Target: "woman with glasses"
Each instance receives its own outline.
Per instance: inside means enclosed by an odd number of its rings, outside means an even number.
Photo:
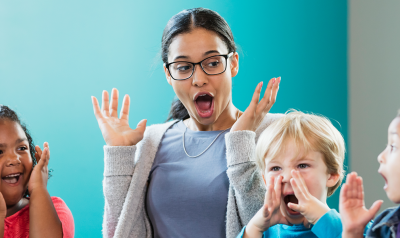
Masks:
[[[264,188],[252,158],[256,141],[261,131],[281,115],[268,113],[275,101],[281,78],[273,78],[269,82],[263,95],[261,81],[256,88],[249,107],[243,112],[237,109],[232,102],[232,78],[237,75],[239,67],[239,58],[229,25],[218,13],[207,9],[196,8],[183,11],[172,17],[165,27],[162,38],[162,57],[166,79],[173,89],[178,99],[172,105],[167,123],[146,127],[146,120],[142,120],[134,130],[128,124],[130,98],[125,94],[120,115],[118,118],[118,91],[113,88],[110,103],[108,93],[104,90],[101,109],[96,98],[92,98],[95,115],[106,143],[104,180],[105,210],[103,226],[104,237],[153,237],[157,238],[202,237],[235,237],[262,205]]]

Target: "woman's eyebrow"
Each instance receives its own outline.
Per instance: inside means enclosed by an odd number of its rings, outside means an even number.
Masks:
[[[175,61],[179,59],[186,59],[190,58],[187,56],[182,55],[175,57],[173,61]]]
[[[206,52],[202,55],[206,56],[213,53],[218,53],[219,55],[220,52],[216,50],[211,50]]]

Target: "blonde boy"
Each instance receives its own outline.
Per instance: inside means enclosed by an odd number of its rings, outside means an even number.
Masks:
[[[327,197],[333,194],[340,184],[343,178],[343,164],[345,152],[344,140],[342,136],[329,120],[323,117],[295,111],[289,113],[269,126],[261,135],[258,141],[256,151],[256,161],[267,188],[264,205],[237,237],[264,237],[341,237],[342,227],[339,215],[336,211],[329,208],[326,202]]]

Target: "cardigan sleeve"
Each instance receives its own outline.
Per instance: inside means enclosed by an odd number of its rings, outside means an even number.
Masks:
[[[255,141],[256,133],[251,131],[238,131],[234,132],[226,133],[227,160],[228,168],[227,172],[234,194],[234,201],[236,206],[239,219],[242,226],[246,225],[263,204],[264,196],[266,190],[262,183],[262,178],[258,171],[254,160],[255,148]]]
[[[105,156],[103,188],[105,200],[105,204],[103,222],[103,237],[113,237],[117,226],[119,217],[121,213],[126,196],[128,192],[135,166],[134,157],[135,159],[136,146],[104,146],[104,150]]]

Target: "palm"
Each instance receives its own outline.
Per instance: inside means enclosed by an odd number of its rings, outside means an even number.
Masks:
[[[143,137],[144,132],[145,128],[145,122],[142,121],[138,124],[138,128],[134,129],[130,128],[129,123],[129,96],[125,95],[120,117],[120,118],[117,117],[118,103],[118,91],[115,89],[113,89],[112,94],[112,99],[110,107],[108,101],[108,93],[105,91],[103,94],[102,110],[100,112],[100,108],[96,98],[94,96],[92,99],[94,110],[94,112],[104,139],[107,145],[114,146],[127,146],[136,145]]]
[[[253,95],[252,101],[249,106],[242,115],[232,127],[230,132],[237,131],[246,130],[255,131],[271,108],[275,102],[278,90],[279,89],[280,77],[278,79],[274,78],[269,81],[268,85],[263,97],[259,103],[260,96],[262,87],[262,83],[259,83]]]
[[[342,187],[340,194],[339,208],[341,216],[343,226],[345,231],[352,232],[356,232],[361,233],[370,220],[373,218],[378,211],[383,201],[377,201],[372,205],[370,209],[366,209],[364,201],[364,192],[362,182],[362,178],[358,176],[354,171],[347,176],[346,183]]]

